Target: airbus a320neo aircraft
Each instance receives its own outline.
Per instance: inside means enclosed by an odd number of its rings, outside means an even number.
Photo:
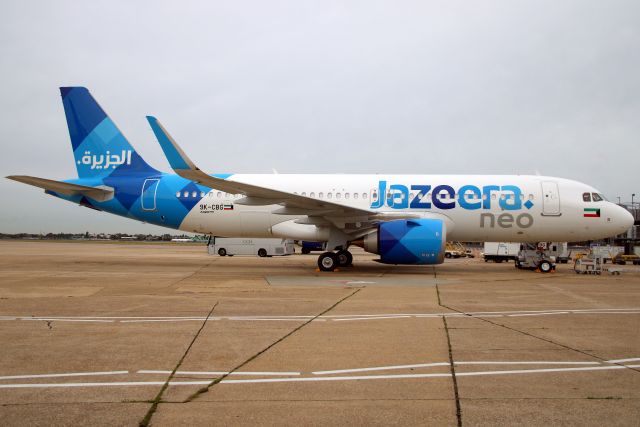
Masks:
[[[443,262],[445,241],[508,241],[517,242],[582,241],[602,238],[622,233],[633,224],[633,218],[626,210],[606,200],[598,190],[576,181],[552,177],[509,175],[377,175],[206,174],[195,165],[154,117],[147,118],[175,174],[158,171],[145,162],[84,87],[62,87],[61,93],[79,178],[57,181],[28,176],[12,176],[8,178],[45,189],[46,193],[87,207],[158,225],[186,231],[231,237],[281,237],[310,241],[326,242],[327,252],[319,256],[318,263],[321,270],[329,271],[352,262],[349,245],[361,245],[366,251],[380,255],[379,262],[394,264],[437,264]]]

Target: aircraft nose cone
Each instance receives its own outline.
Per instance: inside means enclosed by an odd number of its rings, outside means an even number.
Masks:
[[[634,225],[634,217],[629,211],[624,208],[620,206],[616,206],[617,209],[615,217],[616,225],[619,225],[624,232]]]

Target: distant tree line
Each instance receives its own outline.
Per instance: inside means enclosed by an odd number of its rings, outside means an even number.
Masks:
[[[146,234],[138,234],[116,233],[111,234],[103,233],[93,233],[85,232],[83,233],[13,233],[0,233],[0,239],[46,240],[117,240],[140,241],[170,241],[175,238],[184,239],[205,240],[207,236],[191,236],[184,234],[178,235],[164,234],[160,235]]]

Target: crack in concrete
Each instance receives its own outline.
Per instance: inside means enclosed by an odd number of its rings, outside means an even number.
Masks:
[[[461,405],[454,361],[452,347],[448,325],[446,320],[446,316],[442,315],[442,319],[447,340],[448,353],[450,369],[453,386],[456,409],[456,418],[458,427],[462,427],[462,414]],[[448,308],[441,303],[440,291],[437,282],[437,275],[435,267],[433,269],[434,278],[436,281],[435,285],[438,303],[441,307]]]
[[[253,355],[232,369],[227,373],[213,380],[206,386],[198,390],[182,402],[187,403],[192,401],[199,396],[209,391],[209,389],[222,381],[234,372],[240,369],[295,333],[319,317],[327,313],[349,298],[353,296],[360,291],[364,287],[361,287],[342,298],[323,311],[292,330],[277,340]]]
[[[466,317],[471,318],[485,322],[495,326],[501,327],[514,332],[539,340],[549,343],[580,354],[593,358],[602,362],[607,362],[606,358],[566,345],[550,339],[535,335],[531,333],[502,324],[483,317],[479,317],[446,305],[441,302],[439,289],[436,282],[436,289],[438,293],[438,302],[442,307],[463,315]],[[616,363],[608,362],[617,365],[622,366],[630,370],[635,371],[640,373],[640,369],[627,366],[621,363]]]
[[[168,387],[176,372],[179,369],[187,355],[207,323],[209,319],[219,302],[217,300],[211,309],[200,327],[197,331],[187,348],[158,393],[153,401],[151,406],[143,419],[139,424],[140,427],[147,427],[156,411],[164,393]]]

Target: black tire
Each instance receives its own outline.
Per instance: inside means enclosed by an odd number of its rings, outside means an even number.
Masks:
[[[497,258],[493,260],[495,261],[493,262],[497,263],[501,263],[504,261],[501,259]]]
[[[449,253],[445,253],[445,258],[451,258],[451,254]]]
[[[548,261],[544,260],[540,262],[538,266],[539,270],[544,273],[548,273],[552,271],[553,268],[551,263]]]
[[[343,267],[352,265],[353,257],[351,253],[349,251],[345,250],[341,250],[336,253],[339,267]]]
[[[310,249],[306,248],[302,248],[301,251],[302,254],[309,254],[311,252]]]
[[[218,251],[218,255],[221,256],[226,256],[227,254],[227,253],[226,249],[222,248],[221,247]]]
[[[260,248],[262,249],[259,249],[257,253],[259,257],[267,257],[267,252],[264,248]]]
[[[336,255],[332,252],[325,252],[319,256],[318,261],[318,266],[321,271],[334,271],[338,266],[338,259]]]

